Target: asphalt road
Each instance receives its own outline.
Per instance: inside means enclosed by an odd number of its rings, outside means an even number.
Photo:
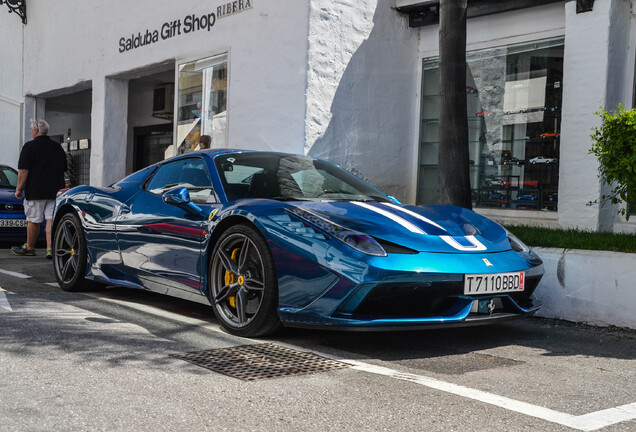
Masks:
[[[56,286],[51,261],[46,260],[42,249],[36,257],[15,257],[6,249],[0,251],[0,430],[5,431],[353,431],[501,431],[636,430],[636,332],[622,329],[592,327],[542,319],[526,319],[493,326],[408,332],[360,333],[287,329],[269,340],[242,339],[222,332],[213,317],[211,308],[153,294],[117,288],[88,293],[65,293]],[[204,359],[214,371],[182,359],[183,354],[192,361]],[[265,378],[280,371],[281,377]],[[203,353],[195,359],[189,352]],[[254,356],[249,350],[263,352]]]

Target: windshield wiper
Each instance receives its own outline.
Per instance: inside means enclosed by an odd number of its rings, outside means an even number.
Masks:
[[[321,201],[325,201],[346,202],[379,202],[378,200],[374,199],[361,199],[341,198],[321,198]]]
[[[279,201],[312,201],[312,200],[307,198],[293,197],[289,197],[278,196],[274,197],[268,198],[271,199]]]
[[[174,187],[181,185],[183,183],[172,183],[174,184],[169,184],[162,187],[162,189],[167,190]]]

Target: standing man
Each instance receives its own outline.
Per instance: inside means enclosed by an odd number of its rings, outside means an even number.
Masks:
[[[64,174],[67,168],[65,153],[60,144],[52,140],[47,136],[49,129],[49,124],[43,120],[33,120],[30,125],[30,132],[33,139],[25,144],[21,151],[18,164],[18,183],[15,194],[16,199],[24,199],[24,206],[27,222],[27,242],[21,246],[15,246],[10,249],[15,255],[24,256],[35,256],[35,244],[40,231],[40,224],[46,219],[46,238],[47,248],[46,257],[52,260],[52,219],[56,195],[59,190],[65,187]]]

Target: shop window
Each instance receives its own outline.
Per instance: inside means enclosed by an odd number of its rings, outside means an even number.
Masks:
[[[561,108],[563,81],[563,38],[507,46],[467,53],[467,91],[471,192],[474,206],[556,211],[558,207],[558,196]],[[419,168],[417,200],[419,204],[436,203],[439,139],[439,59],[425,59],[423,63]]]
[[[178,99],[177,116],[177,153],[181,154],[207,147],[205,140],[200,139],[203,134],[211,138],[210,148],[227,148],[227,76],[228,60],[227,55],[221,55],[179,65]]]

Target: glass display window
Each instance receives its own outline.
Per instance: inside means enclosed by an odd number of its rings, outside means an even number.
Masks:
[[[177,98],[178,102],[176,117],[177,126],[177,153],[181,154],[205,148],[227,148],[227,81],[228,59],[227,54],[216,56],[179,65],[178,90]]]
[[[554,39],[467,52],[467,71],[466,90],[468,117],[471,192],[474,206],[553,211],[558,210],[558,196],[561,108],[563,81],[563,38]],[[431,204],[437,201],[437,182],[439,139],[439,61],[435,58],[423,60],[418,187],[417,204]]]

